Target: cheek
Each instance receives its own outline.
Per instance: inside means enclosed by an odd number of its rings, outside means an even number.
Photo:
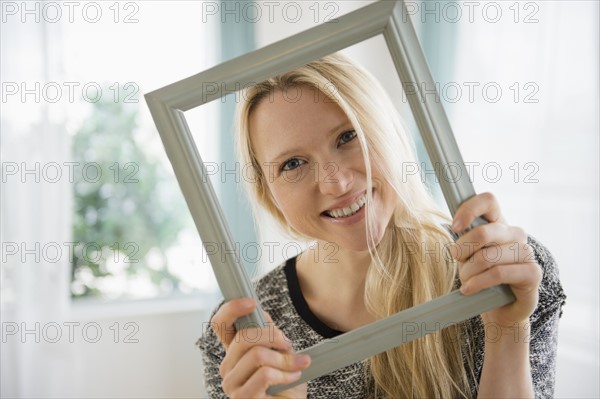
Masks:
[[[289,219],[289,214],[293,212],[295,204],[293,192],[290,190],[276,184],[272,184],[269,188],[271,195],[271,197],[275,205],[280,211],[286,219]]]
[[[393,208],[395,208],[397,202],[396,199],[396,194],[392,187],[388,183],[384,182],[381,188],[383,197],[382,201],[382,205],[385,211],[388,212],[392,211]]]
[[[381,218],[381,223],[387,225],[393,217],[394,212],[399,203],[396,193],[392,186],[383,179],[379,178],[373,182],[379,187],[379,200],[376,204],[376,212],[378,212]]]
[[[271,187],[272,198],[273,198],[275,204],[283,215],[286,220],[292,227],[297,228],[306,220],[309,213],[310,203],[309,199],[303,196],[303,190],[296,190],[286,185],[279,186],[275,185]]]

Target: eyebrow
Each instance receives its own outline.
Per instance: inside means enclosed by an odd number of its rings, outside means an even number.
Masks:
[[[278,160],[287,158],[290,154],[298,152],[302,149],[298,148],[292,148],[292,149],[284,151],[275,157],[269,162],[278,162]],[[326,136],[330,136],[335,133],[342,129],[344,126],[348,125],[352,126],[351,122],[347,120],[337,125],[328,132],[327,131]]]

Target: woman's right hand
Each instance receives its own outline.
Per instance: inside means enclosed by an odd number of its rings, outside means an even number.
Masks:
[[[229,301],[223,304],[212,318],[211,323],[213,329],[225,348],[226,354],[220,366],[220,372],[224,392],[231,398],[270,398],[266,391],[270,386],[294,382],[300,378],[302,370],[309,366],[310,358],[306,355],[297,355],[293,353],[292,345],[280,330],[272,324],[271,318],[266,313],[270,326],[263,328],[252,328],[236,331],[234,325],[235,320],[250,313],[256,309],[256,301],[251,298],[243,298]],[[307,398],[307,384],[302,384],[279,394],[276,397],[295,398]]]

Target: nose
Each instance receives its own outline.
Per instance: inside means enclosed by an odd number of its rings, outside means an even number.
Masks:
[[[354,173],[352,169],[340,163],[334,162],[327,162],[317,169],[320,171],[319,182],[319,189],[322,194],[329,195],[336,197],[340,196],[351,190],[354,180]]]

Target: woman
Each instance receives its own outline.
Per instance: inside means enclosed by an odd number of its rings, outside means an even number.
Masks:
[[[254,398],[265,397],[268,386],[296,381],[311,359],[294,353],[314,344],[447,293],[458,287],[466,296],[498,284],[509,284],[517,299],[514,303],[347,367],[282,393],[280,397],[366,398],[371,397],[552,397],[557,324],[564,298],[553,259],[549,252],[521,229],[507,224],[493,195],[479,194],[462,204],[448,229],[445,216],[438,211],[418,175],[401,175],[401,162],[416,162],[414,149],[389,99],[374,78],[341,55],[332,55],[246,90],[238,110],[238,151],[241,162],[252,165],[254,175],[248,187],[254,204],[267,210],[291,235],[316,242],[301,255],[286,262],[257,281],[255,287],[263,308],[276,327],[258,331],[236,333],[232,324],[239,317],[252,312],[256,304],[250,299],[231,300],[219,307],[199,343],[204,355],[206,386],[211,397]],[[479,215],[491,222],[455,238]]]

